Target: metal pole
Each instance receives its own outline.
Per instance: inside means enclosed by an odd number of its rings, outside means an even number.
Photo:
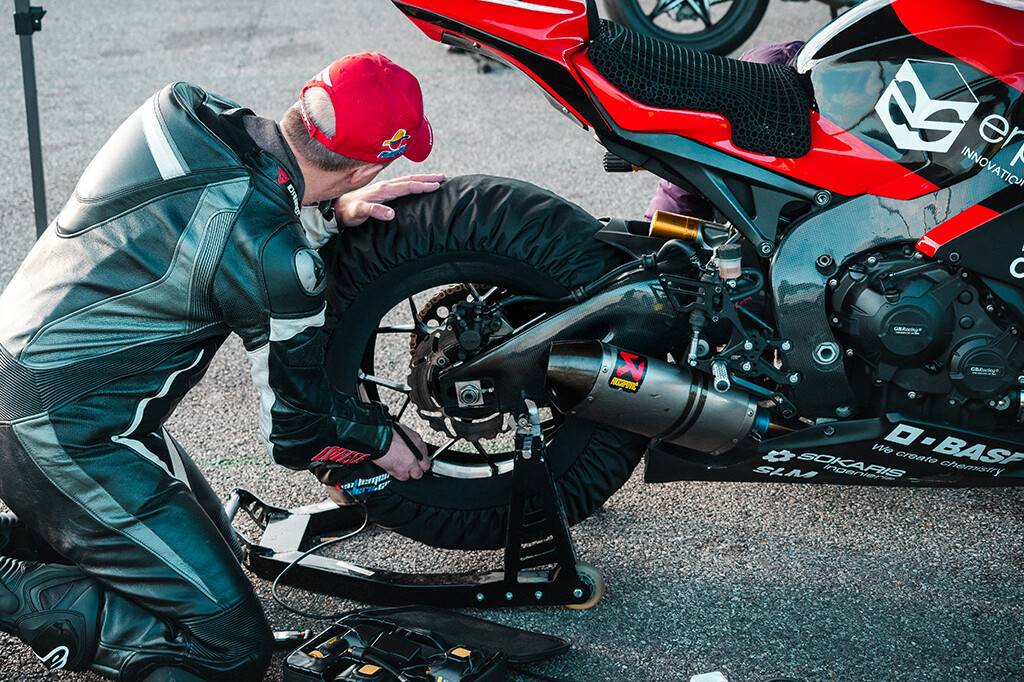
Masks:
[[[41,139],[32,37],[33,32],[41,30],[41,20],[46,11],[39,7],[29,7],[29,0],[15,0],[15,12],[14,16],[15,32],[20,38],[30,158],[31,173],[33,186],[34,208],[37,236],[44,232],[48,223],[46,206]]]

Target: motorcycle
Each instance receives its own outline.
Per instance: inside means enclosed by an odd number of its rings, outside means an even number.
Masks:
[[[346,229],[323,253],[331,274],[327,370],[340,390],[381,402],[433,440],[431,475],[360,496],[372,521],[432,546],[469,549],[503,547],[514,458],[509,421],[528,399],[540,406],[549,467],[570,524],[593,513],[646,458],[646,481],[706,480],[900,486],[1015,486],[1024,481],[1024,290],[1024,240],[1017,227],[1024,203],[1024,131],[1018,125],[1024,14],[1001,4],[976,0],[871,0],[846,12],[808,41],[793,66],[754,64],[691,51],[601,19],[592,0],[392,0],[429,38],[503,60],[532,78],[568,118],[587,130],[608,150],[607,171],[644,169],[708,199],[717,211],[715,220],[660,214],[653,221],[597,220],[570,202],[523,181],[479,176],[450,179],[437,193],[401,198],[386,229]]]
[[[736,49],[751,36],[760,24],[768,7],[768,0],[603,0],[608,18],[647,36],[676,43],[686,48],[725,55]],[[840,11],[862,0],[818,0],[828,6],[834,20]],[[809,0],[787,0],[807,2]]]

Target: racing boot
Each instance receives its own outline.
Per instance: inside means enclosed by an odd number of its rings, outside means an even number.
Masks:
[[[75,566],[51,565],[22,561],[9,557],[0,557],[0,629],[18,637],[31,647],[44,666],[50,669],[84,670],[92,661],[97,647],[99,617],[102,600],[102,587]]]

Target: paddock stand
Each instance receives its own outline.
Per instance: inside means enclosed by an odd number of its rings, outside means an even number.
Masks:
[[[360,527],[365,520],[358,505],[340,506],[329,500],[313,505],[287,510],[267,505],[245,489],[235,489],[225,507],[231,520],[242,510],[262,529],[262,540],[255,542],[236,530],[245,552],[244,564],[258,577],[272,581],[291,564],[279,583],[311,591],[381,606],[416,605],[490,608],[533,605],[562,605],[578,609],[591,608],[601,597],[605,588],[600,573],[588,564],[578,563],[563,509],[547,465],[538,410],[534,402],[526,400],[527,413],[518,418],[515,436],[515,459],[503,571],[425,574],[400,573],[315,554],[301,555],[317,544],[317,538],[343,535]],[[543,505],[526,514],[526,500],[539,494]],[[544,539],[526,542],[523,537]]]

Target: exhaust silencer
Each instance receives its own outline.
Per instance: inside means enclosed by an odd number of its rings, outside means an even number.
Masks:
[[[717,456],[732,449],[759,424],[757,403],[752,397],[737,388],[720,392],[709,387],[709,378],[701,373],[663,361],[628,352],[597,341],[564,341],[551,344],[546,377],[546,389],[556,407],[562,412]]]

